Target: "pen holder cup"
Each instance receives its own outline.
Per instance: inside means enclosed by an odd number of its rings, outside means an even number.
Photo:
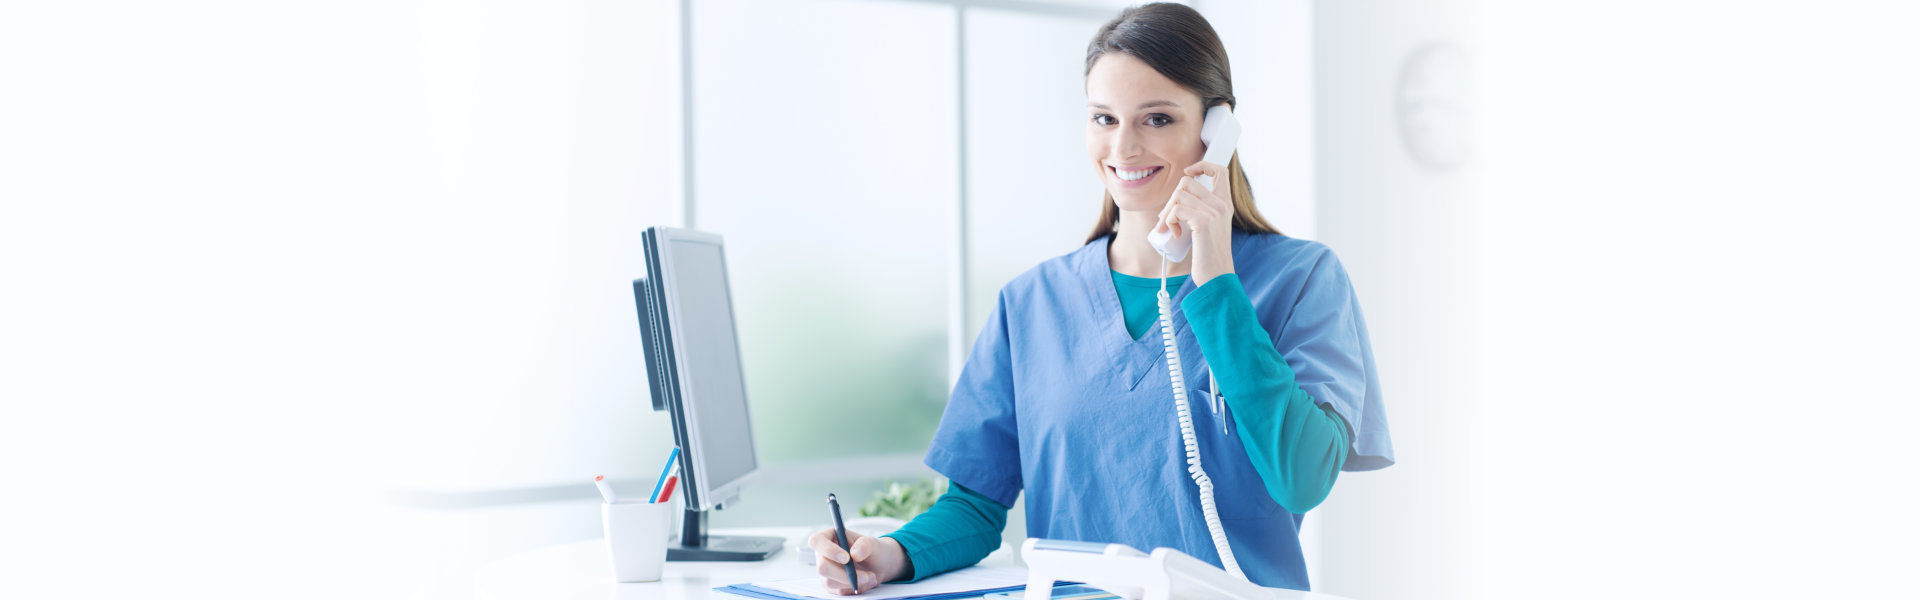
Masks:
[[[623,583],[657,581],[661,579],[670,538],[671,503],[619,502],[602,504],[603,525],[615,581]]]

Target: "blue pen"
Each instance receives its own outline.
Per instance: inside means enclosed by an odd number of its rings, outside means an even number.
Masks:
[[[670,453],[669,457],[649,497],[649,503],[653,503],[659,496],[661,489],[669,475],[673,470],[678,456],[681,451],[679,447],[675,446]]]
[[[828,497],[828,503],[836,534],[836,541],[841,549],[848,552],[848,560],[844,565],[849,582],[849,586],[853,588],[855,594],[858,594],[857,573],[850,552],[850,538],[846,532],[837,500],[834,494],[830,493]]]

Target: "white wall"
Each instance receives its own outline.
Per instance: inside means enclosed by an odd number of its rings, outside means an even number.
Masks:
[[[1398,464],[1382,471],[1343,474],[1329,498],[1308,520],[1320,520],[1321,570],[1314,589],[1360,598],[1464,597],[1467,593],[1459,541],[1474,534],[1458,517],[1469,501],[1460,485],[1479,458],[1468,454],[1471,422],[1460,408],[1473,403],[1464,338],[1471,333],[1465,281],[1472,267],[1465,253],[1465,211],[1472,198],[1476,164],[1448,172],[1416,164],[1404,146],[1397,116],[1400,74],[1407,56],[1424,45],[1445,40],[1471,48],[1474,40],[1457,3],[1404,2],[1324,3],[1314,5],[1314,97],[1319,238],[1334,250],[1349,272],[1369,326]]]
[[[1506,597],[1770,597],[1899,595],[1915,529],[1911,477],[1914,386],[1903,376],[1914,359],[1913,200],[1920,85],[1904,74],[1920,48],[1898,29],[1914,17],[1883,5],[1776,8],[1740,3],[1615,3],[1587,8],[1518,1],[1456,4],[1317,3],[1320,230],[1351,268],[1375,337],[1400,464],[1381,473],[1344,476],[1324,510],[1325,591],[1367,598]],[[1390,87],[1398,63],[1420,42],[1463,39],[1479,81],[1477,154],[1460,173],[1442,174],[1416,169],[1393,134]]]
[[[1920,190],[1909,166],[1920,163],[1920,81],[1905,75],[1920,44],[1901,27],[1919,17],[1911,7],[1866,2],[1793,8],[1702,2],[1682,5],[1633,3],[1605,11],[1567,10],[1544,13],[1519,5],[1488,11],[1488,219],[1484,264],[1489,272],[1527,275],[1487,281],[1485,310],[1555,327],[1507,325],[1488,332],[1488,361],[1513,367],[1506,379],[1487,379],[1498,398],[1557,397],[1560,402],[1486,413],[1488,430],[1515,432],[1505,443],[1557,450],[1517,456],[1510,469],[1539,475],[1497,487],[1508,501],[1485,507],[1502,518],[1485,560],[1514,566],[1515,575],[1487,587],[1519,595],[1595,570],[1618,572],[1621,587],[1663,587],[1676,596],[1899,595],[1911,587],[1901,565],[1912,564],[1916,492],[1901,470],[1917,457],[1908,430],[1920,412],[1907,366],[1920,357],[1913,264],[1920,251],[1909,232]],[[1520,549],[1571,538],[1554,560]],[[1552,247],[1553,253],[1499,252],[1499,248]],[[1551,519],[1557,532],[1523,525]],[[1589,410],[1619,403],[1628,410]]]
[[[1236,113],[1245,131],[1237,149],[1262,214],[1286,235],[1307,239],[1318,239],[1315,191],[1315,128],[1313,3],[1306,0],[1235,1],[1205,0],[1191,3],[1206,16],[1227,49],[1233,73],[1237,102]]]
[[[461,493],[578,480],[597,472],[640,476],[669,437],[645,407],[628,279],[641,270],[637,229],[677,216],[677,97],[657,85],[673,79],[671,2],[582,2],[332,3],[307,6],[234,2],[8,5],[0,16],[0,78],[8,82],[0,123],[3,271],[4,447],[7,536],[34,548],[19,572],[86,588],[241,590],[297,579],[314,583],[290,594],[324,595],[406,569],[444,540],[394,535],[406,522],[380,495],[390,489]],[[503,540],[550,539],[562,528],[497,529]],[[365,576],[313,581],[322,571]]]

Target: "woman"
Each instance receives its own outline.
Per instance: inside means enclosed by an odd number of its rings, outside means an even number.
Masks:
[[[1024,490],[1030,537],[1122,543],[1141,550],[1169,546],[1219,566],[1225,564],[1210,535],[1195,482],[1189,477],[1157,315],[1156,295],[1164,272],[1192,407],[1193,428],[1231,555],[1252,582],[1269,587],[1309,589],[1297,534],[1304,514],[1325,499],[1339,472],[1384,468],[1394,462],[1365,324],[1344,268],[1324,244],[1284,237],[1260,216],[1236,157],[1225,166],[1202,162],[1201,124],[1207,106],[1234,104],[1226,52],[1209,23],[1192,8],[1175,4],[1150,4],[1127,9],[1097,31],[1086,56],[1087,150],[1108,192],[1096,228],[1080,250],[1049,260],[1008,283],[968,359],[928,452],[926,463],[952,481],[933,507],[894,533],[875,538],[854,535],[850,552],[839,549],[830,530],[809,537],[826,588],[848,595],[891,581],[915,580],[976,563],[999,545],[1009,507]],[[1193,236],[1193,248],[1184,262],[1166,265],[1145,239],[1158,227]],[[1224,398],[1224,416],[1208,392],[1209,366]],[[1213,191],[1194,182],[1203,173],[1221,185]],[[851,558],[859,581],[847,582],[844,565]]]

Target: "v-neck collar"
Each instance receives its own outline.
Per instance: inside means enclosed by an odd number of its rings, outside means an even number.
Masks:
[[[1107,350],[1118,384],[1122,389],[1134,390],[1158,362],[1165,361],[1165,351],[1162,336],[1152,333],[1136,340],[1128,335],[1124,311],[1113,278],[1107,250],[1113,239],[1111,235],[1104,240],[1089,243],[1081,248],[1081,256],[1074,263],[1091,304],[1093,321],[1099,331],[1096,336]],[[1179,308],[1181,301],[1196,288],[1190,276],[1172,296],[1173,312],[1172,319],[1177,339],[1187,332],[1188,326],[1184,313]],[[1241,232],[1235,231],[1234,241],[1238,243]],[[1152,327],[1157,333],[1159,325],[1157,321]]]
[[[1112,270],[1110,275],[1121,302],[1122,310],[1130,337],[1136,341],[1144,337],[1159,335],[1156,305],[1158,292],[1164,284],[1170,292],[1176,293],[1190,279],[1189,275],[1169,276],[1164,283],[1158,278],[1137,277]],[[1143,325],[1139,320],[1143,315],[1138,312],[1144,308],[1155,318]]]

